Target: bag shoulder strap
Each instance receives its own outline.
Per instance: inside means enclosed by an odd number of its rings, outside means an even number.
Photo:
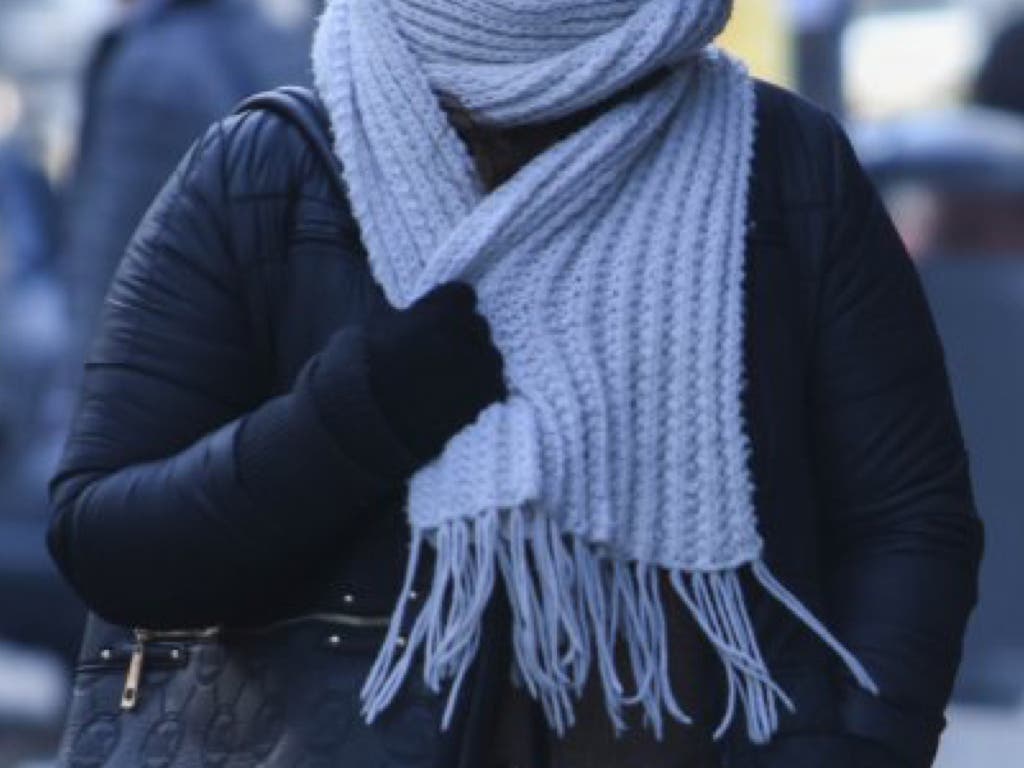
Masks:
[[[271,112],[286,120],[299,129],[310,148],[315,152],[327,170],[332,186],[342,202],[347,205],[348,196],[341,174],[341,165],[332,148],[333,138],[328,113],[320,100],[311,89],[297,86],[286,86],[256,94],[247,98],[234,110],[235,114],[251,111],[264,111]]]

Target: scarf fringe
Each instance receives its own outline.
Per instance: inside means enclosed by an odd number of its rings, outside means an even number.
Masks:
[[[415,659],[421,655],[425,684],[438,695],[448,685],[442,728],[449,728],[459,692],[479,648],[482,620],[500,569],[511,607],[517,678],[541,705],[551,727],[561,736],[574,724],[573,697],[580,698],[593,661],[597,665],[608,714],[617,733],[625,729],[624,706],[640,706],[645,724],[661,739],[666,715],[685,725],[693,722],[674,697],[669,674],[668,636],[661,592],[661,568],[646,563],[613,561],[577,537],[563,535],[556,523],[529,507],[487,511],[476,519],[447,521],[433,532],[436,561],[431,589],[405,638],[400,634],[407,621],[408,599],[401,598],[383,645],[362,690],[363,716],[371,723],[394,699]],[[718,654],[724,666],[728,687],[725,711],[714,735],[720,740],[742,708],[751,742],[766,743],[779,726],[779,705],[793,711],[794,703],[773,679],[761,653],[740,585],[739,568],[709,572],[667,571],[670,585]],[[863,688],[877,695],[878,689],[867,670],[771,573],[762,560],[749,564],[758,583],[835,652]],[[409,593],[425,540],[423,531],[414,531],[403,596]],[[627,692],[615,664],[616,641],[625,642],[634,689]]]

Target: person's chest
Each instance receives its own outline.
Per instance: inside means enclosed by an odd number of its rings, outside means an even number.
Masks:
[[[756,503],[766,539],[790,539],[794,529],[812,531],[815,511],[808,406],[813,365],[815,280],[806,251],[810,244],[801,236],[807,213],[778,204],[766,186],[754,180],[749,198],[746,268],[744,283],[744,415],[751,444]],[[300,199],[293,208],[284,257],[262,262],[250,287],[264,317],[258,332],[264,343],[275,393],[287,390],[303,365],[339,328],[364,325],[374,306],[386,300],[374,277],[352,216],[327,202],[329,193]],[[814,558],[798,557],[794,568],[802,573]],[[802,541],[799,546],[811,549],[811,542]]]

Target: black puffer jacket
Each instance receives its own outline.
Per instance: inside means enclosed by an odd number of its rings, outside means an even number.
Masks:
[[[340,590],[353,593],[360,609],[387,613],[400,586],[406,536],[398,507],[403,485],[381,470],[391,452],[401,453],[367,387],[361,325],[382,294],[371,278],[354,220],[333,195],[326,172],[294,128],[268,114],[246,114],[216,124],[190,152],[145,219],[117,273],[87,365],[82,398],[53,491],[52,552],[67,576],[94,610],[119,623],[160,627],[261,621]],[[770,565],[869,667],[883,690],[879,699],[859,691],[820,643],[771,599],[751,597],[770,665],[799,708],[784,720],[784,737],[767,749],[748,750],[738,736],[726,747],[728,765],[788,768],[831,768],[858,738],[873,746],[859,765],[925,767],[934,754],[969,612],[974,602],[982,531],[973,508],[966,461],[940,349],[913,267],[842,132],[830,118],[782,91],[762,85],[749,236],[747,394],[758,508]],[[338,396],[316,387],[329,344]],[[343,416],[347,429],[327,429],[324,413]]]

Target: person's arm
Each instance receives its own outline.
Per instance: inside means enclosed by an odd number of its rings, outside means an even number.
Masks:
[[[270,389],[264,363],[250,346],[251,323],[225,222],[230,220],[222,170],[229,151],[228,129],[218,124],[193,149],[155,202],[128,248],[103,308],[99,331],[87,359],[78,406],[60,466],[50,486],[55,514],[48,541],[56,561],[87,603],[105,617],[120,623],[161,627],[241,621],[273,611],[313,572],[352,519],[370,512],[400,487],[409,466],[367,392],[360,331],[340,330],[323,351],[308,362],[291,391],[262,403]],[[335,417],[353,447],[362,443],[366,450],[346,452],[319,415],[315,384],[322,373],[333,378],[330,390],[346,398]]]
[[[191,152],[145,217],[116,274],[86,366],[80,400],[59,470],[50,485],[54,514],[48,541],[55,560],[89,606],[115,623],[158,628],[253,622],[274,616],[316,577],[360,521],[392,508],[410,473],[442,448],[443,442],[497,395],[501,359],[490,346],[484,321],[472,313],[472,291],[467,286],[438,289],[407,310],[377,312],[371,328],[341,328],[303,367],[290,390],[269,399],[270,363],[255,351],[252,336],[262,324],[246,304],[245,273],[236,263],[231,231],[247,223],[225,193],[224,171],[267,149],[247,145],[247,135],[287,153],[286,129],[240,129],[251,116],[216,125]],[[269,252],[285,252],[287,204],[272,205],[272,196],[290,191],[260,191],[261,246]],[[408,397],[414,387],[425,417],[393,407],[396,397]],[[375,383],[375,372],[399,372],[401,380]],[[281,243],[265,242],[277,230]],[[283,221],[266,220],[276,210]]]
[[[878,697],[864,691],[844,673],[840,673],[838,709],[843,732],[889,750],[894,764],[918,768],[931,764],[944,723],[943,716],[959,662],[966,621],[975,601],[983,530],[974,508],[966,455],[946,373],[942,349],[916,272],[880,199],[861,168],[841,128],[834,126],[833,208],[829,249],[822,263],[810,405],[819,490],[825,516],[827,597],[831,625],[842,642],[864,663],[881,689]]]

